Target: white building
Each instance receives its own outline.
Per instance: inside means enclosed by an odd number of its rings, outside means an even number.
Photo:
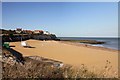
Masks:
[[[22,28],[17,28],[16,31],[16,33],[21,33],[22,32]]]
[[[47,31],[44,31],[43,34],[49,35],[51,34]]]

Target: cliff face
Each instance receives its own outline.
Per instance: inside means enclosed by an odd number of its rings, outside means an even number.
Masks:
[[[32,35],[33,40],[34,39],[41,40],[53,40],[57,39],[56,35],[48,35],[42,34],[44,35]]]
[[[12,35],[3,35],[2,38],[3,42],[9,42],[14,41],[18,41],[30,39],[43,40],[58,40],[56,36],[57,35],[49,34],[51,35],[41,34],[43,35],[38,34],[34,34],[28,35],[30,34],[23,34],[25,35],[21,34],[14,34]]]
[[[36,29],[34,34],[33,30],[32,33],[28,33],[32,31],[28,30],[24,30],[20,33],[16,33],[16,30],[8,30],[0,29],[0,31],[2,34],[2,41],[5,42],[18,41],[31,39],[44,40],[58,40],[55,34],[49,34],[51,33],[47,34],[49,33],[44,34],[42,30],[42,34],[41,32],[40,34],[38,29],[36,34]],[[24,34],[24,32],[25,32],[25,33]]]

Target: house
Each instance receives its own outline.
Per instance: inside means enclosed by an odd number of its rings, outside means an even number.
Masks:
[[[51,34],[47,31],[43,31],[45,32],[43,34],[49,35]]]
[[[23,33],[26,34],[33,34],[33,31],[29,30],[23,30]]]
[[[21,33],[22,32],[22,28],[16,28],[16,33]]]
[[[41,30],[34,30],[34,34],[43,34],[43,31]]]

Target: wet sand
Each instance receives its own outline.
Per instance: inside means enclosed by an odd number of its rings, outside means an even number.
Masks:
[[[99,69],[104,68],[108,61],[110,62],[110,64],[115,71],[117,71],[118,67],[118,51],[110,50],[106,49],[102,49],[95,47],[97,48],[92,48],[85,46],[79,46],[68,44],[64,42],[64,43],[57,41],[44,41],[34,40],[30,39],[32,40],[27,40],[27,43],[33,48],[26,48],[22,47],[20,42],[11,42],[10,45],[14,45],[16,47],[10,47],[17,51],[21,53],[22,54],[24,55],[22,56],[39,56],[52,59],[59,61],[60,61],[66,64],[70,64],[76,66],[80,66],[82,64],[86,65],[88,68],[92,68],[95,67]]]

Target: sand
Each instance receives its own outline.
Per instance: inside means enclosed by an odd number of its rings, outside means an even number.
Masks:
[[[16,47],[10,47],[17,51],[23,54],[23,56],[39,56],[52,59],[63,62],[63,63],[72,65],[77,66],[81,66],[79,65],[83,64],[90,68],[95,67],[99,69],[104,68],[107,63],[107,60],[110,61],[110,65],[111,65],[113,69],[117,71],[118,67],[118,52],[116,51],[108,50],[102,49],[104,50],[97,48],[99,49],[95,48],[91,48],[83,46],[79,46],[73,45],[62,43],[58,41],[44,41],[34,40],[30,39],[32,40],[27,40],[27,43],[34,48],[25,48],[21,46],[20,42],[11,42],[10,45],[14,45]]]

